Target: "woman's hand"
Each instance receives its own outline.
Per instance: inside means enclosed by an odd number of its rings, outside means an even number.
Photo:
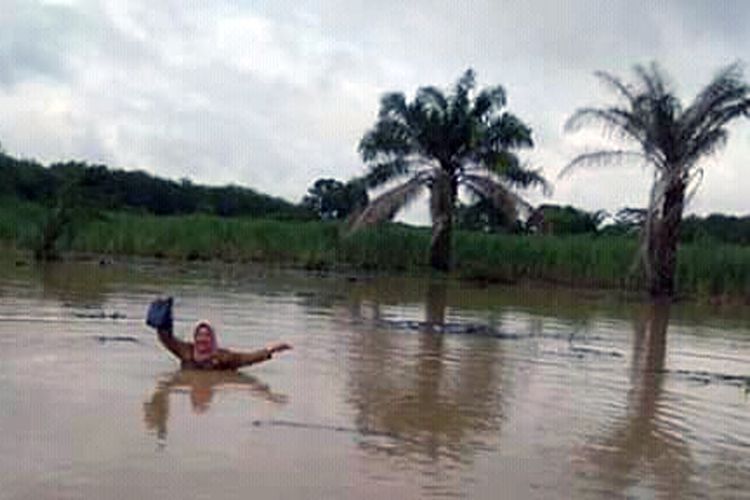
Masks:
[[[266,346],[266,350],[270,355],[292,349],[292,347],[290,344],[282,342],[271,344]]]

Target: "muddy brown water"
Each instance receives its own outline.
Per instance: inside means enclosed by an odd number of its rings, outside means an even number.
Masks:
[[[711,309],[679,304],[671,307],[625,302],[591,293],[475,285],[418,278],[323,275],[249,267],[167,265],[147,262],[107,265],[80,263],[18,267],[13,262],[0,264],[0,499],[91,498],[231,499],[236,498],[639,498],[747,498],[750,487],[750,317],[746,309]],[[223,346],[253,348],[281,338],[296,348],[273,361],[233,373],[183,373],[142,322],[148,302],[160,292],[175,295],[176,333],[186,336],[193,322],[204,317],[216,323]]]

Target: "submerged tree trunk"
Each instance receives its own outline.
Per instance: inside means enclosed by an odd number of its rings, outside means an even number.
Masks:
[[[34,247],[34,258],[38,261],[52,261],[60,259],[57,250],[58,242],[65,232],[70,230],[71,220],[70,211],[67,207],[59,205],[50,211],[40,229],[40,233]]]
[[[685,194],[685,183],[681,180],[670,183],[664,195],[662,210],[651,235],[652,240],[649,245],[651,254],[650,258],[652,266],[649,287],[651,296],[657,298],[673,296],[675,290],[674,286],[677,260],[677,248]]]
[[[425,322],[430,331],[436,325],[444,325],[447,305],[447,287],[445,282],[439,281],[430,281],[426,292],[425,313]]]
[[[452,224],[454,200],[455,196],[450,175],[441,169],[435,179],[431,188],[430,203],[431,215],[433,227],[430,248],[430,263],[433,269],[444,271],[450,270],[451,263]]]

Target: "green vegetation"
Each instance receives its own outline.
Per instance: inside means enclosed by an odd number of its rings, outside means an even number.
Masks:
[[[159,217],[118,212],[105,214],[87,223],[74,233],[61,239],[60,250],[100,255],[125,255],[192,260],[258,261],[273,264],[298,266],[310,269],[347,269],[378,271],[430,272],[427,259],[431,232],[429,228],[416,228],[394,224],[359,231],[349,236],[343,236],[341,223],[321,221],[282,221],[246,218],[224,218],[202,214]],[[566,285],[638,290],[645,286],[645,281],[630,273],[638,242],[635,236],[500,234],[456,230],[454,242],[455,274],[468,279],[509,282],[536,280]],[[680,293],[706,296],[727,295],[750,298],[750,247],[728,244],[704,239],[697,243],[681,245],[676,287]],[[0,204],[0,241],[12,248],[31,251],[39,228],[29,221],[43,221],[46,211],[37,204]]]
[[[321,219],[328,220],[344,219],[365,207],[369,201],[364,181],[360,179],[354,179],[346,183],[330,178],[320,178],[309,189],[302,201],[302,206],[305,207]]]
[[[48,211],[45,207],[38,204],[26,202],[20,202],[10,199],[1,199],[0,204],[0,241],[6,246],[13,248],[31,250],[36,248],[36,242],[40,236],[42,226]]]
[[[750,245],[750,216],[741,217],[729,216],[718,214],[712,214],[705,218],[701,218],[696,216],[690,216],[683,219],[680,232],[681,241],[686,242],[696,242],[707,239],[742,245]]]
[[[529,230],[545,234],[556,234],[554,235],[571,234],[596,233],[607,215],[605,211],[601,210],[594,212],[588,212],[569,206],[562,206],[547,204],[543,204],[534,210],[530,216],[526,224]]]
[[[70,242],[70,250],[87,253],[162,257],[193,260],[217,259],[230,261],[245,260],[299,264],[309,264],[331,260],[331,241],[335,240],[337,227],[317,222],[288,221],[284,222],[263,219],[237,218],[228,219],[200,214],[194,215],[161,217],[114,213],[107,215],[106,220],[91,223]]]

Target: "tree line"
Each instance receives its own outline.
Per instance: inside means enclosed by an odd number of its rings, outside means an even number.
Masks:
[[[104,210],[133,210],[159,215],[177,215],[201,212],[224,216],[249,216],[286,219],[303,219],[315,217],[309,210],[303,206],[257,192],[251,189],[232,185],[219,187],[197,185],[186,179],[178,182],[150,175],[146,172],[111,169],[103,165],[91,165],[81,162],[62,162],[52,164],[46,167],[33,160],[16,159],[6,153],[0,153],[0,197],[11,198],[38,203],[52,207],[64,204],[68,209],[72,206]]]
[[[0,196],[54,206],[64,197],[64,205],[112,210],[134,210],[159,215],[206,213],[224,216],[248,216],[278,218],[344,220],[362,210],[369,202],[366,179],[360,177],[345,181],[329,178],[315,180],[299,204],[262,194],[250,189],[236,186],[212,187],[197,185],[185,180],[177,182],[153,176],[145,172],[113,170],[101,165],[88,165],[82,162],[59,162],[46,167],[35,161],[18,159],[0,152]],[[612,215],[602,210],[588,211],[568,205],[544,204],[533,208],[526,220],[512,219],[502,210],[497,210],[486,198],[473,201],[457,203],[455,213],[455,229],[496,233],[565,235],[570,234],[636,234],[645,222],[647,210],[638,208],[624,208]],[[690,216],[685,218],[680,238],[684,242],[710,240],[743,245],[750,244],[750,216],[739,217],[712,213],[709,217]]]
[[[262,194],[250,189],[236,186],[212,187],[197,185],[185,180],[177,182],[153,176],[145,172],[113,170],[101,165],[90,165],[80,162],[59,162],[46,167],[35,161],[18,159],[0,152],[0,197],[36,202],[51,207],[64,206],[61,217],[68,218],[70,208],[95,208],[109,210],[133,210],[159,215],[205,213],[223,216],[248,216],[274,218],[344,220],[362,211],[369,201],[366,181],[363,177],[345,181],[330,178],[320,178],[313,183],[299,204]],[[467,202],[457,202],[454,216],[456,229],[494,233],[563,235],[576,234],[621,235],[638,233],[646,220],[646,208],[624,208],[611,215],[602,210],[588,211],[568,205],[544,204],[533,208],[526,220],[511,218],[505,211],[496,209],[486,198]],[[750,244],[750,216],[740,217],[713,213],[706,217],[692,215],[685,218],[680,236],[682,242],[714,241],[744,245]]]

